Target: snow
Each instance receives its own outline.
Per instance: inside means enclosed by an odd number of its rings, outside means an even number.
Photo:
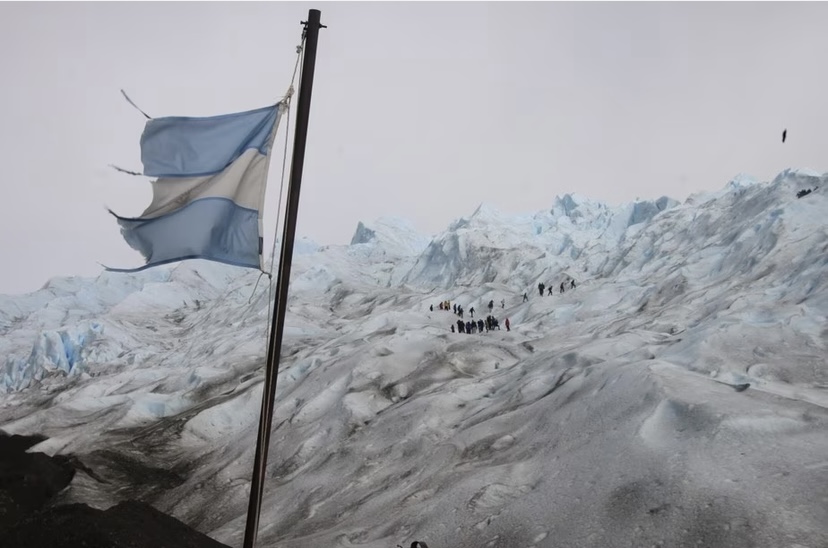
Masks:
[[[423,539],[432,547],[675,546],[828,546],[828,364],[828,249],[826,175],[791,168],[768,183],[740,174],[717,192],[695,194],[682,203],[663,197],[613,206],[573,193],[557,197],[547,210],[510,216],[485,203],[431,238],[395,217],[359,223],[350,246],[324,246],[297,239],[275,408],[259,545],[286,548],[324,545],[381,548]],[[143,499],[226,544],[239,545],[243,534],[264,373],[270,292],[257,273],[200,260],[131,274],[104,273],[94,279],[55,279],[33,294],[0,298],[0,349],[6,357],[0,384],[0,427],[7,432],[50,436],[32,450],[75,455],[108,484],[79,473],[61,498],[106,508],[129,496]],[[447,299],[484,318],[491,299],[502,330],[466,335],[448,331],[458,317],[436,306]],[[537,282],[553,287],[553,296],[538,296]],[[797,191],[817,189],[798,200]]]

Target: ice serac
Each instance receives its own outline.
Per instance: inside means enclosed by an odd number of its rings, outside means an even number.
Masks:
[[[368,243],[374,240],[376,236],[375,231],[366,227],[364,223],[360,221],[358,223],[356,231],[353,236],[351,240],[350,245],[354,245],[359,244]]]
[[[667,197],[662,197],[655,201],[639,201],[634,203],[628,226],[643,223],[649,221],[659,213],[665,210],[678,205],[678,202]]]
[[[615,207],[575,194],[566,194],[556,198],[550,209],[529,215],[504,215],[488,204],[481,204],[472,215],[455,220],[445,232],[436,236],[403,279],[407,283],[446,288],[456,285],[502,284],[514,288],[534,285],[538,279],[548,282],[563,277],[579,277],[602,266],[608,254],[625,238],[630,227],[650,222],[656,215],[678,205],[677,201],[664,197],[654,201],[640,201]]]
[[[435,236],[402,280],[407,283],[428,287],[450,287],[457,284],[474,285],[495,282],[506,283],[515,261],[520,264],[527,257],[537,257],[543,255],[542,242],[536,236],[536,232],[542,229],[531,216],[507,217],[489,205],[481,204],[472,215],[455,220],[444,233]],[[513,275],[521,276],[520,272]],[[516,253],[511,255],[513,249]]]
[[[421,253],[429,243],[430,237],[422,234],[408,221],[400,218],[390,217],[382,217],[372,222],[368,223],[360,221],[350,243],[351,247],[363,244],[374,247],[378,251],[392,256],[405,257]]]
[[[771,184],[777,184],[784,185],[789,188],[793,188],[797,190],[813,189],[816,187],[824,186],[825,179],[825,175],[811,169],[804,168],[798,169],[787,169],[778,175]]]
[[[160,350],[151,338],[144,342],[141,336],[176,324],[174,320],[191,307],[198,307],[211,298],[224,293],[238,280],[238,269],[225,265],[194,261],[168,266],[163,266],[132,274],[104,272],[96,278],[54,278],[37,291],[19,296],[0,296],[0,353],[4,358],[0,365],[0,391],[15,391],[27,388],[46,379],[73,378],[85,373],[99,374],[102,369],[130,366]]]

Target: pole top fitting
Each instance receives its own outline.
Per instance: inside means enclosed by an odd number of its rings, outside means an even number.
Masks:
[[[308,25],[308,21],[302,21],[300,22],[305,28],[306,31]],[[328,28],[327,25],[325,25],[320,23],[319,26],[319,28]]]

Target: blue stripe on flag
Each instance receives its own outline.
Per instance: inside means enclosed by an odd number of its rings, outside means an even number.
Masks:
[[[129,245],[140,252],[147,261],[146,265],[133,269],[118,269],[105,267],[108,271],[127,272],[136,272],[152,266],[189,259],[200,258],[243,267],[260,268],[260,247],[257,211],[239,206],[230,199],[212,197],[196,200],[174,212],[151,219],[125,218],[113,213],[121,227],[121,233]]]
[[[144,175],[158,177],[186,177],[210,175],[223,170],[247,149],[256,148],[264,155],[268,154],[269,137],[280,115],[279,104],[244,112],[205,117],[173,117],[155,118],[148,121],[141,138],[141,154],[144,167]]]

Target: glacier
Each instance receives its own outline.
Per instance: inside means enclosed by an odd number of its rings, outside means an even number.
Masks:
[[[693,194],[682,203],[665,196],[613,206],[571,192],[555,198],[549,208],[533,213],[508,216],[486,202],[436,235],[422,235],[406,220],[390,217],[358,223],[350,245],[333,246],[297,239],[258,545],[285,548],[320,546],[386,548],[423,539],[432,548],[673,546],[814,548],[828,545],[828,363],[828,242],[825,173],[789,168],[767,183],[741,173],[719,191]],[[241,545],[261,398],[271,292],[257,273],[203,261],[188,261],[131,274],[104,272],[94,279],[60,278],[25,296],[0,296],[0,349],[4,358],[0,391],[0,431],[47,436],[30,450],[74,456],[95,474],[79,472],[56,501],[110,509],[128,498],[146,502],[228,545]],[[445,299],[485,316],[490,299],[501,325],[509,317],[512,329],[465,335],[448,330],[458,317],[436,306]],[[553,288],[552,296],[538,296],[539,281]]]

